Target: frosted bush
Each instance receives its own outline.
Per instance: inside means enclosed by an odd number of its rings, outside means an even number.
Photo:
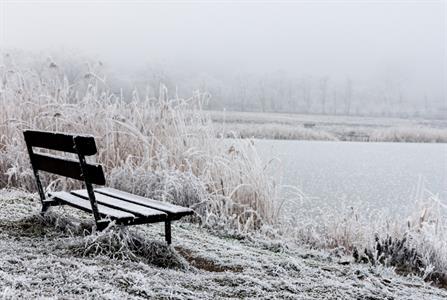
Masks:
[[[206,201],[209,196],[202,182],[193,174],[189,172],[171,171],[164,170],[158,171],[150,171],[142,169],[116,168],[110,173],[110,185],[125,191],[161,201],[168,202],[179,205],[193,207],[201,203]]]

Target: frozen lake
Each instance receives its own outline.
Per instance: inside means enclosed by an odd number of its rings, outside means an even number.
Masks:
[[[338,142],[304,141],[256,140],[255,144],[261,156],[267,158],[275,157],[280,159],[283,177],[282,184],[297,185],[307,196],[315,198],[315,205],[320,201],[326,202],[330,201],[347,203],[368,203],[367,207],[383,209],[393,214],[398,213],[406,214],[412,207],[418,183],[420,177],[431,192],[439,195],[442,202],[447,203],[447,144],[388,143]]]

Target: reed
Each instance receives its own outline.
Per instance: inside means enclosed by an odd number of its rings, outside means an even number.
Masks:
[[[387,213],[386,209],[372,209],[363,203],[343,202],[335,204],[320,205],[316,207],[311,204],[312,200],[303,195],[297,195],[293,210],[296,214],[294,217],[284,222],[284,230],[298,241],[316,249],[327,249],[336,253],[343,253],[352,255],[355,261],[373,264],[381,264],[395,268],[397,272],[404,274],[415,274],[421,276],[428,281],[432,281],[443,287],[447,287],[447,206],[443,204],[439,196],[432,193],[425,187],[424,181],[420,179],[413,199],[409,199],[409,205],[412,205],[411,213],[406,216]]]
[[[225,224],[242,231],[259,228],[263,225],[277,223],[278,213],[275,203],[278,196],[276,183],[267,173],[264,166],[251,142],[234,139],[230,142],[219,139],[202,107],[209,95],[195,91],[190,98],[182,98],[177,95],[170,95],[165,86],[160,85],[158,98],[140,95],[135,91],[129,99],[110,91],[100,69],[93,64],[87,64],[83,76],[78,76],[74,81],[70,81],[64,69],[51,60],[29,63],[15,63],[11,60],[0,67],[0,187],[15,187],[36,191],[22,135],[24,129],[33,129],[90,134],[94,135],[98,144],[97,160],[104,165],[108,183],[112,186],[145,196],[193,207],[198,213],[201,222],[210,226]],[[69,188],[78,184],[70,181],[47,179],[51,189]]]

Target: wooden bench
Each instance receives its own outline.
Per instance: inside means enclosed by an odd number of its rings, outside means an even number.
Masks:
[[[171,244],[171,222],[185,216],[193,214],[193,210],[188,208],[150,199],[107,187],[93,188],[93,185],[105,185],[105,179],[102,166],[98,164],[87,164],[85,157],[95,155],[97,151],[94,137],[83,135],[72,135],[61,133],[28,130],[23,133],[37,185],[38,192],[41,199],[43,214],[50,206],[67,205],[92,213],[95,221],[96,227],[100,230],[104,229],[112,222],[122,225],[128,225],[165,222],[165,238],[167,243]],[[45,194],[38,172],[42,171],[84,181],[86,189],[67,192],[63,191]],[[70,159],[47,154],[40,152],[35,152],[35,148],[41,148],[71,153],[76,155],[78,159]]]

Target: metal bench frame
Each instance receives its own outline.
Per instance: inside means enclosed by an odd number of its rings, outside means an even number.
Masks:
[[[85,157],[97,154],[96,144],[93,136],[26,130],[24,136],[36,182],[37,188],[42,204],[42,213],[46,212],[50,206],[69,205],[92,213],[95,221],[96,227],[100,230],[104,229],[112,222],[122,225],[132,225],[161,222],[165,222],[165,241],[171,245],[171,221],[179,219],[184,216],[194,214],[191,209],[141,197],[109,188],[94,189],[93,184],[100,185],[105,185],[105,178],[101,164],[88,164]],[[84,198],[85,191],[60,192],[49,193],[50,198],[47,198],[40,179],[39,170],[83,181],[85,185],[87,194]],[[77,155],[78,160],[74,160],[33,151],[34,147],[72,153]],[[97,197],[102,198],[106,197],[108,201],[98,204]],[[87,197],[91,206],[85,205]],[[146,214],[138,211],[139,206]]]

